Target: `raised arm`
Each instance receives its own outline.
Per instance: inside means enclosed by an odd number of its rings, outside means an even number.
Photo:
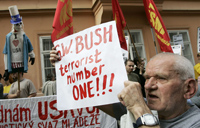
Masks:
[[[59,60],[60,58],[58,54],[58,51],[56,51],[56,47],[52,47],[52,50],[50,52],[50,58],[49,58],[52,65],[55,66],[55,62]]]
[[[121,91],[122,92],[118,94],[118,97],[121,103],[132,113],[136,120],[140,117],[144,115],[145,114],[152,114],[151,110],[149,108],[144,100],[141,90],[141,88],[140,84],[136,82],[126,81],[124,83],[125,88]],[[139,127],[144,128],[149,128],[147,127],[155,128],[159,128],[159,126],[158,125],[154,126],[145,126],[143,125]]]

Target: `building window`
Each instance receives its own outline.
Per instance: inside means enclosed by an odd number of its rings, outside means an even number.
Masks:
[[[55,73],[55,67],[51,65],[49,58],[50,56],[50,50],[52,49],[53,45],[52,40],[51,42],[51,37],[49,36],[40,36],[40,47],[41,63],[42,75],[42,79],[43,83],[46,82],[47,76],[51,74],[52,75],[55,77],[56,76]]]
[[[168,33],[170,37],[171,42],[170,40],[170,44],[172,45],[175,45],[175,42],[173,37],[177,35],[181,35],[180,34],[182,35],[183,44],[184,46],[182,50],[182,55],[191,61],[193,65],[195,64],[194,61],[193,54],[191,46],[190,38],[189,35],[188,30],[168,30]]]
[[[144,58],[146,58],[146,56],[144,44],[142,33],[142,31],[140,30],[130,30],[130,33],[132,37],[134,43],[138,54],[140,57]],[[135,49],[132,43],[129,44],[130,49],[130,53],[129,54],[131,59],[134,59],[132,58],[137,57]],[[124,31],[125,35],[125,36],[129,36],[129,34],[127,30]],[[130,40],[131,42],[131,38],[129,38]],[[145,63],[146,63],[146,59],[145,59]]]

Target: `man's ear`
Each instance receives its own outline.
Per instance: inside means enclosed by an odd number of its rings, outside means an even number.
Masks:
[[[195,80],[191,78],[187,79],[184,83],[184,97],[185,99],[189,99],[193,97],[195,94],[198,88],[198,87]]]

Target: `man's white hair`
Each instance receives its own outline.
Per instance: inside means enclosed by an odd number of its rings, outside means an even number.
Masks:
[[[183,56],[167,52],[163,53],[160,53],[154,56],[152,59],[158,57],[168,57],[169,59],[169,61],[174,61],[173,67],[174,71],[178,73],[181,80],[185,80],[189,78],[193,78],[194,80],[194,70],[193,65],[190,60],[189,60]]]

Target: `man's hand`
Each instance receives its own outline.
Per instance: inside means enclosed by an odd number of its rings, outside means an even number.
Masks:
[[[32,66],[33,65],[35,61],[35,58],[30,58],[29,63],[30,61]]]
[[[124,84],[125,87],[124,88],[121,92],[121,93],[118,94],[118,97],[122,104],[126,106],[128,108],[126,109],[131,109],[131,107],[132,107],[137,104],[138,104],[142,101],[144,101],[143,98],[141,91],[141,87],[139,83],[137,82],[125,81]]]
[[[121,93],[118,94],[118,97],[121,103],[126,106],[128,110],[132,112],[132,113],[135,117],[135,119],[139,118],[141,116],[146,113],[151,113],[150,109],[147,106],[144,100],[141,90],[141,85],[137,82],[125,81],[124,84],[125,87],[124,88],[121,92]]]
[[[50,61],[53,66],[55,66],[55,62],[59,60],[60,58],[58,54],[58,51],[56,51],[56,47],[52,47],[52,50],[50,52]]]
[[[30,61],[32,66],[33,65],[35,61],[35,55],[33,51],[32,49],[32,51],[28,53],[28,54],[30,58],[29,63]]]
[[[9,78],[9,74],[8,70],[5,70],[5,72],[3,76],[3,78],[6,82]]]
[[[7,97],[8,99],[19,98],[20,98],[20,92],[22,91],[18,90],[17,91],[15,94],[8,94]]]
[[[29,95],[28,98],[34,97],[38,94],[37,93],[33,93]]]
[[[16,94],[16,98],[19,98],[20,94],[20,90],[17,90]]]

